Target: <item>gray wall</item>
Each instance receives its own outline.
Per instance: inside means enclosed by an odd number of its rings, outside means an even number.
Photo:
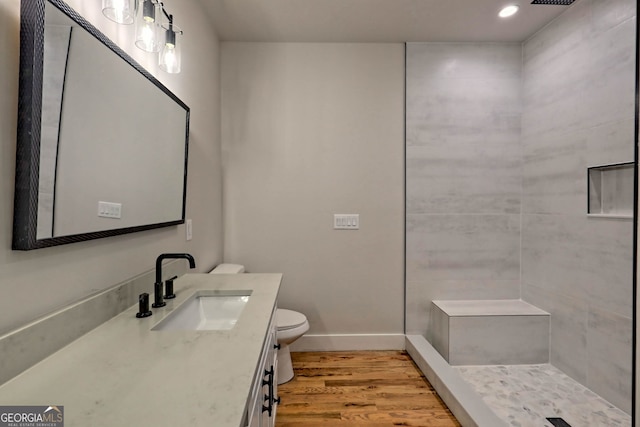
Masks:
[[[627,412],[631,409],[632,265],[632,219],[587,218],[587,166],[633,161],[634,137],[635,47],[635,2],[630,0],[582,0],[524,44],[523,127],[522,298],[551,313],[551,363]]]
[[[406,229],[407,333],[427,334],[432,299],[487,299],[518,298],[520,294],[520,217],[521,161],[520,129],[521,47],[517,44],[437,43],[411,43],[407,50]]]
[[[243,263],[250,272],[283,272],[284,278],[279,297],[279,305],[305,313],[311,325],[310,331],[298,344],[322,335],[310,347],[329,349],[336,343],[335,335],[348,335],[341,345],[380,348],[384,335],[403,334],[403,121],[404,47],[400,44],[225,43],[222,50],[224,194],[225,262]],[[336,231],[332,229],[334,213],[360,213],[360,231]],[[404,346],[401,337],[395,345]]]
[[[99,3],[74,0],[67,2],[132,56],[187,103],[192,108],[187,208],[187,218],[193,218],[194,239],[186,243],[184,226],[175,227],[27,252],[11,251],[18,95],[19,39],[19,2],[14,0],[0,0],[0,94],[0,185],[0,294],[0,334],[15,329],[42,315],[153,268],[156,256],[163,252],[187,251],[195,255],[199,271],[205,271],[222,260],[222,227],[219,116],[219,47],[212,25],[197,2],[172,2],[171,9],[179,22],[188,22],[188,31],[184,34],[183,69],[181,74],[171,75],[161,72],[157,66],[157,55],[148,54],[134,47],[130,26],[118,26],[102,16]]]
[[[431,299],[522,298],[551,313],[550,362],[627,412],[631,409],[632,265],[632,219],[587,217],[587,167],[633,161],[634,137],[635,1],[582,0],[522,45],[464,44],[409,44],[407,63],[407,332],[427,334]]]
[[[635,364],[635,400],[634,404],[635,414],[640,414],[640,332],[640,316],[637,315],[640,302],[640,292],[636,292],[635,307],[636,314],[635,323],[635,360],[633,361]],[[640,247],[640,223],[636,216],[636,223],[638,227],[636,230],[636,249]],[[636,265],[636,287],[638,278],[640,278],[640,261],[638,258],[637,249],[635,261]],[[640,201],[640,188],[636,188],[636,198]],[[640,183],[640,169],[638,169],[636,178]],[[636,45],[636,55],[640,54],[639,46]],[[637,69],[638,74],[636,78],[640,79],[640,69]],[[638,149],[638,141],[636,141],[636,152]],[[633,208],[637,210],[637,205]],[[636,131],[638,126],[636,123]],[[635,114],[638,114],[637,109]],[[636,11],[636,18],[637,16],[637,9]]]

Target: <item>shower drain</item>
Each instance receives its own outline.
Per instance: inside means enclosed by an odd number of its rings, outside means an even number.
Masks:
[[[555,427],[571,427],[570,424],[569,424],[561,418],[545,418]]]

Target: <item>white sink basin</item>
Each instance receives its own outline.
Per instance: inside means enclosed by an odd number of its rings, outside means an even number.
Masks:
[[[177,308],[168,316],[152,328],[153,331],[178,330],[229,330],[233,328],[238,320],[251,295],[251,291],[203,291],[197,292]]]

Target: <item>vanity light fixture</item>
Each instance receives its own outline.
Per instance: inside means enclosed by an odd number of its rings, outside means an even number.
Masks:
[[[102,12],[104,16],[113,21],[120,24],[132,24],[134,21],[135,8],[133,5],[133,0],[102,0]]]
[[[520,6],[516,5],[512,5],[514,4],[506,6],[505,7],[501,9],[499,13],[499,17],[504,18],[510,17],[514,15],[518,12]]]
[[[124,24],[135,23],[135,45],[143,51],[155,53],[159,53],[159,66],[163,71],[174,74],[181,72],[181,45],[180,41],[183,31],[174,24],[173,15],[167,13],[161,0],[103,0],[103,14],[113,21]],[[160,22],[162,15],[169,21],[164,24]],[[127,19],[121,18],[128,12]],[[131,8],[134,3],[136,8]]]

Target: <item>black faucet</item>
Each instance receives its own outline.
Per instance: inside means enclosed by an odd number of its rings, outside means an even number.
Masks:
[[[162,261],[166,259],[188,259],[191,270],[196,267],[195,261],[192,255],[185,253],[168,253],[159,255],[156,261],[156,277],[154,285],[154,302],[151,306],[155,308],[165,306],[166,304],[163,299],[162,290],[163,292],[162,271]]]

